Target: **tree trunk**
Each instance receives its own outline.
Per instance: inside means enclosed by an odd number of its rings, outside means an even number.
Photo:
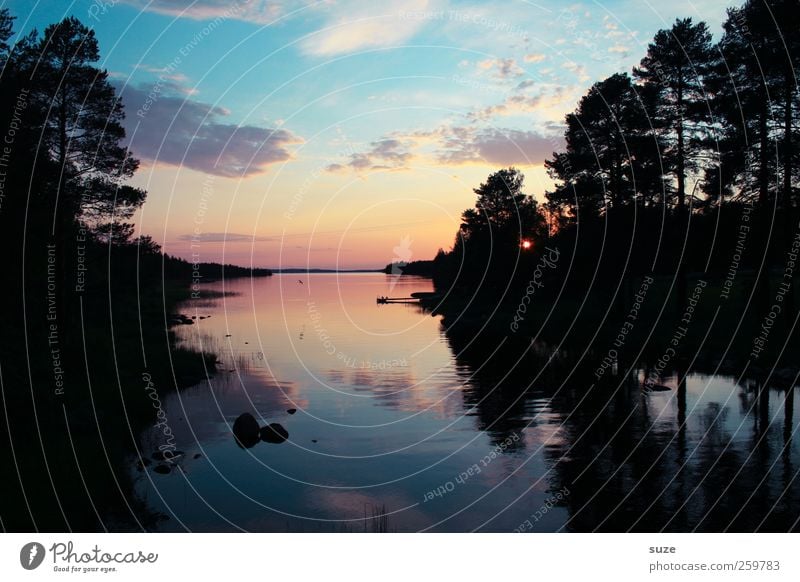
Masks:
[[[759,121],[759,172],[758,179],[759,189],[758,200],[759,214],[758,243],[763,254],[763,266],[757,270],[756,293],[759,316],[763,316],[769,311],[770,301],[769,295],[770,291],[769,275],[770,219],[768,204],[769,198],[769,158],[768,109],[766,95],[760,102]]]
[[[677,92],[678,123],[677,132],[678,147],[677,156],[677,172],[678,200],[677,207],[678,229],[682,247],[681,255],[677,269],[676,286],[676,304],[678,309],[677,318],[681,318],[687,293],[687,278],[684,258],[686,254],[686,237],[688,233],[688,223],[686,219],[685,184],[685,155],[684,132],[684,109],[682,72],[679,72],[679,76]]]
[[[793,116],[792,106],[795,87],[791,68],[786,68],[784,78],[785,88],[783,142],[783,188],[784,236],[784,245],[787,251],[791,248],[794,226],[792,186],[793,166],[792,120]],[[794,287],[792,283],[787,290],[785,303],[786,309],[785,320],[790,327],[794,319]]]
[[[677,132],[677,160],[678,212],[682,214],[685,207],[685,151],[684,136],[683,85],[682,79],[680,77],[677,94],[678,121]]]
[[[72,201],[69,191],[67,161],[67,153],[69,141],[67,130],[68,121],[67,104],[68,93],[66,88],[63,84],[59,90],[58,125],[58,173],[56,182],[57,202],[54,209],[53,242],[55,246],[56,258],[55,264],[57,289],[56,294],[57,323],[62,352],[70,352],[72,347],[69,299],[71,295],[68,290],[68,250],[73,246],[69,244],[72,231],[73,217]],[[66,75],[64,71],[62,78]]]

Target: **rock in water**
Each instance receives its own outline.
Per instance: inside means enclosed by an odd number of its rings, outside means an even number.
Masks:
[[[157,451],[153,453],[152,458],[157,461],[165,461],[170,462],[174,459],[183,455],[185,452],[178,450],[167,449],[162,451]]]
[[[153,470],[155,472],[161,474],[166,474],[170,473],[171,470],[169,466],[164,464],[160,464],[156,466],[155,466]]]
[[[235,421],[233,425],[233,433],[236,440],[239,445],[244,448],[249,448],[255,445],[259,440],[259,427],[255,418],[250,413],[242,413]]]
[[[277,423],[272,423],[261,428],[260,433],[261,440],[265,442],[277,444],[285,442],[288,438],[289,434],[284,427]]]
[[[297,411],[297,409],[295,408],[291,408],[287,410],[287,413],[291,415],[295,414]]]

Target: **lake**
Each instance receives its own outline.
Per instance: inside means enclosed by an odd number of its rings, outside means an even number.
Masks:
[[[639,387],[646,370],[638,370],[601,389],[573,371],[574,357],[538,343],[476,342],[447,333],[439,319],[414,304],[376,305],[376,296],[407,297],[412,292],[433,290],[430,280],[373,273],[286,275],[212,283],[203,287],[226,296],[185,302],[180,312],[197,318],[194,325],[176,326],[179,343],[219,354],[217,373],[196,386],[161,397],[164,415],[182,455],[168,474],[134,470],[136,495],[162,517],[157,528],[166,531],[358,532],[363,531],[747,531],[796,529],[800,500],[796,477],[800,463],[795,435],[799,414],[786,390],[728,377],[691,372],[680,383],[675,372],[661,380],[670,390],[647,392]],[[288,441],[242,448],[232,436],[233,420],[247,411],[261,424],[280,423],[289,434]],[[144,452],[154,451],[165,443],[163,430],[154,426],[140,436]]]

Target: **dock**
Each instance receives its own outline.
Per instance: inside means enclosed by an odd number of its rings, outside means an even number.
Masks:
[[[420,298],[410,297],[395,297],[397,298],[382,296],[378,296],[375,302],[379,304],[400,303],[418,303]]]
[[[408,297],[394,297],[380,296],[376,298],[376,303],[380,304],[399,303],[419,303],[424,299],[433,300],[438,299],[442,296],[435,292],[414,292]]]

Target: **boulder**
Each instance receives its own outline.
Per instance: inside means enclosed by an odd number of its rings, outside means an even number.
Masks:
[[[233,433],[236,441],[239,446],[245,448],[249,448],[255,445],[259,440],[259,425],[255,418],[250,413],[243,413],[234,421],[233,428]]]
[[[283,426],[277,423],[272,423],[261,428],[260,435],[262,441],[275,444],[279,444],[284,442],[288,439],[289,434]]]

